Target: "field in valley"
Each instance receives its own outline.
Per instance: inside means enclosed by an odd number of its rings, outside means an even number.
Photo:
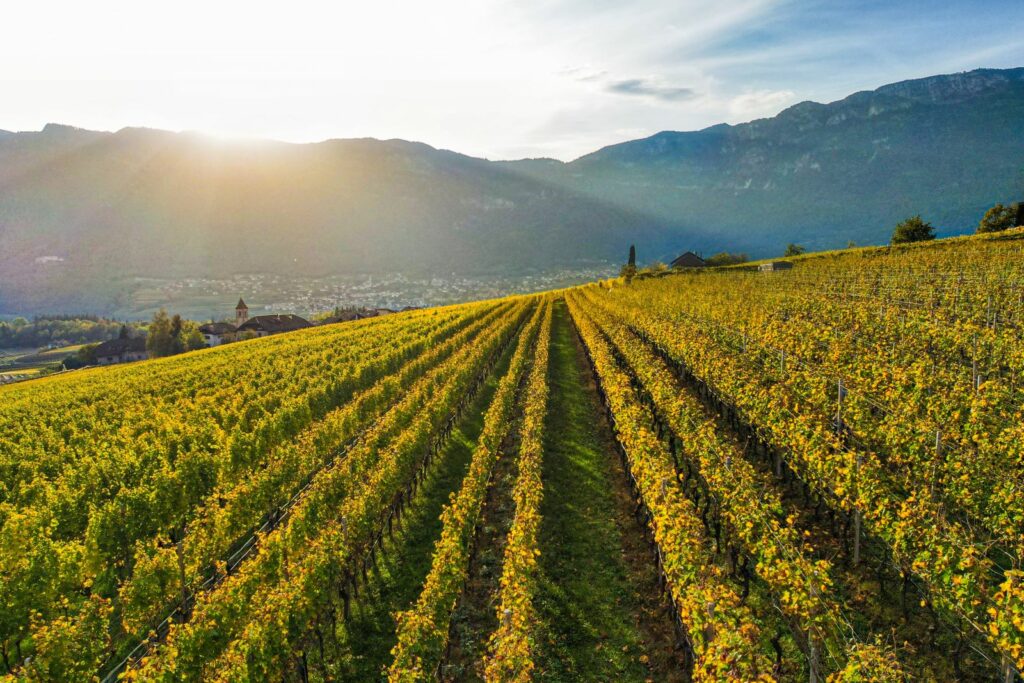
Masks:
[[[327,326],[126,366],[89,369],[0,388],[0,670],[14,680],[309,681],[974,681],[1013,680],[1024,667],[1024,393],[1024,229],[986,237],[798,257],[792,269],[767,273],[741,268],[696,270],[411,312]]]
[[[0,384],[34,378],[41,375],[61,370],[61,364],[64,359],[75,354],[82,345],[71,345],[50,349],[19,348],[9,349],[0,349]]]

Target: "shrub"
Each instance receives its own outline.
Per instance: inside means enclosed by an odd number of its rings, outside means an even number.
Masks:
[[[935,239],[934,227],[929,223],[925,222],[920,215],[916,215],[901,222],[895,228],[891,240],[891,244],[900,244],[927,241]]]
[[[746,262],[750,259],[746,253],[736,253],[722,252],[709,257],[706,261],[707,266],[720,266],[733,265]]]

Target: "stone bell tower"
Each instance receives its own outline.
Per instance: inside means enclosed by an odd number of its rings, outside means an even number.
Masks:
[[[236,327],[241,325],[249,319],[248,308],[242,298],[240,298],[236,307],[236,319],[235,323]]]

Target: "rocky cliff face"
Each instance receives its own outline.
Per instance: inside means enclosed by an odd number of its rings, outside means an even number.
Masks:
[[[734,249],[766,254],[778,249],[783,235],[817,248],[837,247],[851,239],[861,242],[885,242],[893,224],[906,214],[921,213],[939,225],[941,234],[971,231],[987,206],[1024,194],[1024,68],[1008,70],[985,70],[907,81],[856,94],[829,104],[802,102],[773,117],[733,126],[721,125],[694,132],[662,132],[650,137],[604,148],[559,168],[546,167],[537,171],[544,177],[632,209],[645,211],[702,249]]]
[[[1002,70],[982,69],[955,74],[930,77],[905,81],[880,87],[875,93],[921,102],[940,103],[960,102],[977,96],[994,89],[1004,89],[1024,82],[1024,68]]]

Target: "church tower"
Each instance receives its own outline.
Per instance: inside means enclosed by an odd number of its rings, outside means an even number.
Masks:
[[[236,307],[236,327],[241,325],[248,320],[248,308],[242,298],[240,298]]]

